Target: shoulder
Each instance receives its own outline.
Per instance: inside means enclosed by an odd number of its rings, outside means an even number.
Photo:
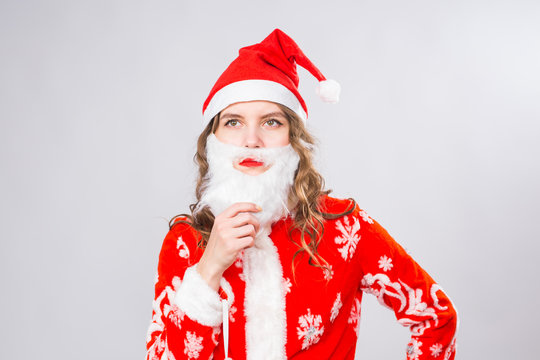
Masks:
[[[324,217],[334,218],[344,216],[354,212],[357,206],[355,200],[351,198],[346,199],[342,199],[336,198],[326,195],[322,195],[319,201],[319,209],[323,214]]]
[[[367,213],[364,209],[360,207],[353,198],[342,199],[331,197],[327,195],[323,195],[321,198],[320,209],[326,221],[332,223],[337,223],[358,224],[354,227],[358,229],[358,231],[367,235],[379,237],[382,236],[388,236],[385,229]]]
[[[200,236],[198,232],[190,225],[189,220],[185,217],[176,217],[171,221],[169,230],[164,238],[159,256],[158,269],[158,279],[164,284],[170,284],[175,276],[183,276],[183,270],[197,262],[202,253],[198,247]]]
[[[324,217],[328,219],[334,219],[349,215],[353,217],[358,218],[369,224],[373,224],[374,220],[368,215],[366,211],[359,207],[356,201],[352,198],[341,199],[332,197],[327,195],[323,195],[320,200],[319,209],[323,214]]]
[[[195,236],[199,233],[192,227],[191,223],[191,219],[186,216],[178,215],[171,219],[169,226],[170,228],[168,233],[172,236]]]
[[[184,216],[177,216],[170,221],[170,228],[164,239],[161,251],[161,257],[168,257],[173,254],[182,256],[184,254],[188,254],[194,251],[198,248],[201,237],[200,233],[192,227],[190,219]]]

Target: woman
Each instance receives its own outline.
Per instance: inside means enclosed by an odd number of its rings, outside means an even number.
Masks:
[[[412,337],[407,349],[407,359],[453,359],[455,352],[456,312],[447,296],[426,272],[389,236],[387,232],[351,199],[343,200],[332,198],[324,188],[323,180],[312,164],[313,139],[306,130],[307,107],[298,91],[297,63],[307,69],[320,81],[319,93],[325,101],[336,102],[340,88],[333,80],[327,80],[288,36],[277,29],[260,43],[241,49],[239,55],[217,81],[203,107],[203,117],[208,125],[199,137],[196,158],[199,170],[195,204],[191,205],[191,213],[173,219],[160,254],[152,321],[147,336],[147,359],[353,359],[358,335],[361,297],[363,292],[375,295],[381,303],[393,309],[400,324],[410,327]]]

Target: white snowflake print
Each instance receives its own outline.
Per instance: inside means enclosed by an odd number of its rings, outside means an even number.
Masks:
[[[357,218],[353,218],[353,225],[349,224],[349,218],[347,215],[342,222],[339,219],[336,223],[337,229],[341,232],[341,236],[335,237],[335,244],[342,246],[338,250],[344,260],[350,260],[354,254],[357,244],[360,239],[360,235],[357,233],[360,229],[360,223]]]
[[[373,294],[381,304],[389,308],[392,308],[391,303],[385,301],[385,298],[394,298],[400,301],[400,306],[397,312],[401,312],[407,304],[407,298],[402,289],[400,283],[391,281],[389,277],[385,274],[380,273],[374,275],[370,274],[366,274],[361,281],[361,290],[369,294]]]
[[[183,240],[181,236],[180,236],[177,241],[177,247],[179,256],[182,258],[188,259],[190,254],[189,249],[186,244]]]
[[[332,268],[332,265],[330,265],[326,268],[323,268],[324,279],[328,281],[332,279],[334,274],[334,272]]]
[[[198,336],[193,332],[188,331],[186,335],[186,339],[184,341],[185,350],[184,348],[184,354],[188,356],[189,359],[198,359],[200,354],[200,352],[203,348],[202,344],[203,338]]]
[[[410,343],[408,344],[407,349],[407,356],[408,360],[418,360],[420,355],[423,353],[420,349],[421,345],[422,347],[422,342],[419,341],[415,339],[412,339]]]
[[[341,293],[338,293],[336,298],[334,302],[331,310],[331,314],[330,321],[333,323],[339,313],[339,311],[343,305],[341,299]]]
[[[282,279],[282,286],[283,292],[285,295],[291,292],[291,288],[292,286],[291,282],[289,278],[286,278]]]
[[[437,357],[442,353],[442,350],[443,346],[439,343],[435,343],[437,344],[433,344],[430,348],[431,354],[431,356],[436,358]]]
[[[155,340],[151,347],[148,350],[146,359],[149,360],[159,360],[165,349],[165,340],[161,338],[161,333]]]
[[[447,348],[444,355],[444,360],[446,360],[450,359],[451,355],[455,352],[457,344],[456,343],[456,336],[454,333],[454,337],[452,340],[450,344]]]
[[[381,256],[378,262],[379,266],[379,268],[383,270],[385,272],[391,270],[393,266],[392,261],[392,259],[387,257],[388,256],[384,255],[382,256]]]
[[[211,338],[214,345],[218,345],[218,338],[221,333],[221,327],[219,326],[215,326],[217,327],[213,327],[212,331],[212,335]]]
[[[307,310],[307,314],[299,317],[297,331],[298,339],[302,341],[302,348],[303,350],[318,342],[324,331],[324,326],[322,326],[322,320],[321,315],[315,315],[311,314],[309,307]]]
[[[244,251],[242,251],[238,253],[234,263],[235,267],[239,268],[243,268],[243,265]]]
[[[373,224],[374,221],[370,218],[366,211],[362,210],[359,213],[363,220],[364,221],[370,224]]]
[[[148,343],[152,340],[152,336],[154,333],[163,331],[164,325],[163,318],[168,316],[171,307],[169,304],[173,303],[173,299],[178,288],[181,282],[180,277],[174,277],[172,281],[172,286],[166,286],[157,298],[153,301],[152,305],[153,307],[152,320],[148,329],[146,342]]]
[[[229,310],[229,318],[230,322],[235,322],[234,314],[237,312],[237,308],[235,306],[231,306]]]
[[[359,336],[360,325],[361,309],[361,301],[357,298],[355,298],[354,301],[348,320],[348,323],[352,325],[357,337]]]
[[[405,312],[406,315],[411,315],[415,317],[421,317],[425,319],[422,321],[414,320],[403,317],[399,321],[409,322],[410,329],[412,334],[418,336],[423,334],[426,329],[431,327],[431,324],[438,325],[438,316],[434,308],[428,306],[427,303],[422,301],[423,292],[422,289],[413,289],[403,282],[399,280],[408,294],[408,301],[409,305]],[[433,321],[429,321],[430,317]],[[432,285],[436,287],[436,284]]]
[[[242,252],[239,252],[235,260],[234,265],[237,268],[242,269],[242,271],[238,273],[239,278],[243,281],[244,281],[245,283],[246,279],[245,275],[243,271],[244,255],[244,251],[240,251]]]
[[[171,310],[169,312],[168,316],[172,323],[176,325],[180,330],[181,326],[181,322],[183,321],[185,313],[175,304],[171,306]]]

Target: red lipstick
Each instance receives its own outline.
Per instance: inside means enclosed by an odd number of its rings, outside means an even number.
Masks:
[[[239,165],[246,167],[255,167],[262,166],[265,164],[252,158],[246,158],[239,163]]]

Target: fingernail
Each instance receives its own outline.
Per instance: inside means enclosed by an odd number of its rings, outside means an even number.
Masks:
[[[256,207],[258,211],[262,211],[262,209],[258,204]]]

